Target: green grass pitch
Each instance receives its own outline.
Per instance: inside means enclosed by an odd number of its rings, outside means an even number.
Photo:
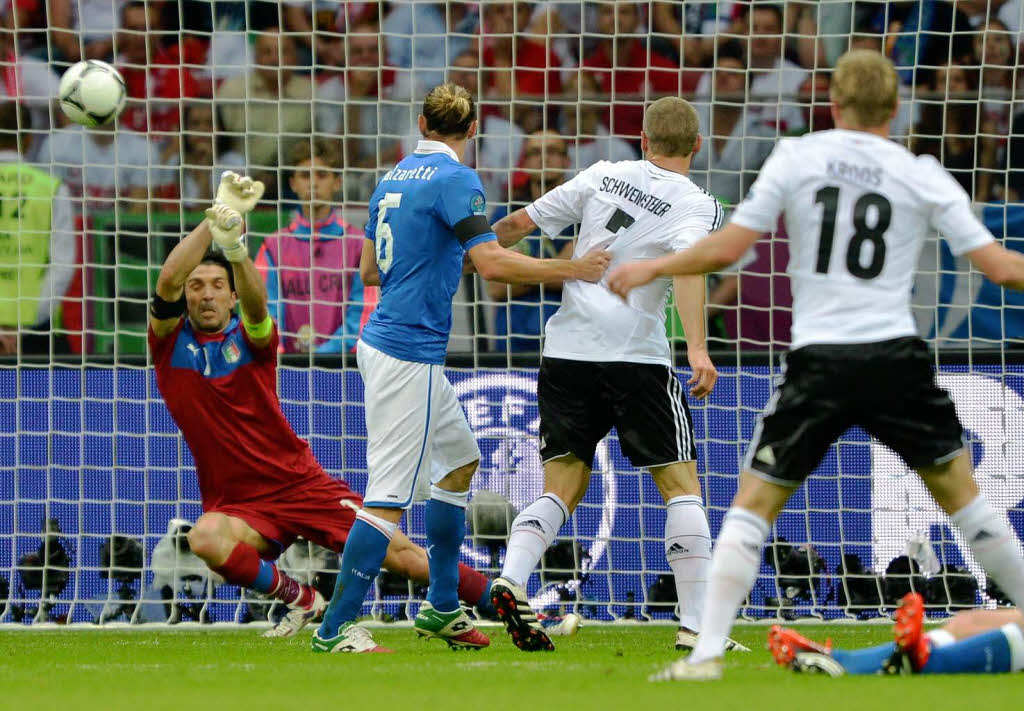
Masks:
[[[693,683],[648,683],[645,677],[674,659],[672,628],[647,626],[591,626],[572,639],[556,638],[557,652],[526,654],[515,649],[498,627],[484,628],[494,642],[486,651],[452,653],[440,641],[422,642],[407,627],[377,630],[374,638],[397,651],[392,655],[312,655],[305,632],[290,640],[263,640],[255,630],[218,629],[0,631],[0,708],[21,711],[37,709],[112,710],[284,709],[305,708],[440,711],[475,708],[482,711],[593,710],[643,711],[649,709],[708,711],[735,709],[763,711],[815,709],[837,711],[967,709],[971,711],[1024,710],[1024,675],[892,678],[872,677],[803,677],[775,668],[765,646],[765,626],[740,626],[735,636],[755,652],[729,655],[724,681]],[[831,636],[838,646],[858,646],[886,641],[890,634],[886,626],[802,627],[810,637]]]

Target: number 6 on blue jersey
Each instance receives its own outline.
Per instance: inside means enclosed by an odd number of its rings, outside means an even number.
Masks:
[[[379,270],[383,273],[388,272],[393,260],[394,240],[390,225],[386,224],[387,209],[392,208],[399,208],[401,201],[402,193],[387,193],[378,203],[378,215],[376,231],[376,237],[378,242],[376,256]]]

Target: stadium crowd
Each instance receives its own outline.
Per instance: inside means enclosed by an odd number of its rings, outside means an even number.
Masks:
[[[262,243],[259,256],[285,326],[285,350],[333,352],[349,348],[373,301],[373,289],[358,284],[358,248],[328,248],[333,240],[360,242],[361,226],[325,204],[364,205],[379,177],[415,146],[415,121],[425,90],[448,78],[477,98],[481,129],[466,158],[483,180],[494,219],[542,194],[596,161],[639,158],[640,121],[645,103],[662,95],[680,95],[697,105],[706,142],[693,164],[691,179],[728,205],[740,201],[779,137],[832,127],[827,91],[831,65],[848,47],[876,47],[891,56],[900,71],[904,103],[892,131],[914,151],[935,155],[977,203],[1017,203],[1024,197],[1024,104],[1014,100],[1021,88],[1018,66],[1023,0],[935,2],[562,2],[199,2],[183,0],[3,0],[0,4],[1,93],[26,109],[4,113],[5,162],[24,161],[51,175],[69,193],[78,231],[89,236],[91,216],[105,212],[189,212],[210,202],[221,171],[242,167],[268,184],[267,206],[277,211],[280,230]],[[787,341],[785,317],[772,319],[763,306],[786,306],[787,291],[773,279],[782,269],[770,244],[745,267],[766,277],[740,292],[733,274],[714,283],[709,304],[713,334],[746,348]],[[18,352],[17,330],[45,335],[67,290],[82,303],[82,264],[90,265],[89,240],[71,239],[55,221],[47,262],[58,277],[38,279],[45,308],[18,309],[18,286],[0,272],[0,355]],[[559,284],[534,287],[488,286],[477,293],[486,306],[470,318],[477,348],[537,351],[544,321],[558,304]],[[67,123],[54,102],[60,74],[71,62],[89,58],[110,61],[123,73],[130,99],[116,126],[87,130]],[[563,254],[572,235],[534,235],[521,243],[534,256]],[[22,352],[59,352],[58,341],[23,338]],[[68,348],[88,349],[78,338]]]

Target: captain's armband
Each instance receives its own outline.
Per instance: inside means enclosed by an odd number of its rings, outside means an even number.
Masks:
[[[269,313],[262,322],[256,324],[252,324],[247,321],[243,314],[242,321],[245,329],[250,338],[256,341],[266,339],[270,334],[273,327],[273,321]]]

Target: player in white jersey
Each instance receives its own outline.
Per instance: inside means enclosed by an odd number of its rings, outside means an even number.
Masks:
[[[692,655],[666,669],[656,679],[707,679],[720,677],[723,645],[739,607],[756,579],[762,545],[782,505],[816,466],[832,442],[850,426],[859,425],[898,454],[919,474],[937,502],[962,531],[974,557],[1019,607],[1024,603],[1024,566],[1014,534],[980,494],[972,475],[971,454],[964,448],[962,428],[948,394],[936,385],[927,345],[918,337],[911,313],[911,281],[925,237],[937,229],[956,255],[964,255],[995,283],[1024,290],[1024,256],[1001,248],[972,213],[968,196],[932,156],[917,157],[887,138],[898,104],[898,79],[890,61],[874,51],[854,50],[838,60],[830,86],[831,110],[837,129],[781,140],[728,225],[681,255],[623,266],[607,278],[612,289],[622,296],[658,277],[716,271],[737,260],[761,235],[774,229],[781,212],[785,217],[791,255],[788,269],[794,297],[792,349],[784,361],[784,377],[755,428],[738,489],[715,546],[701,635]]]
[[[615,427],[624,453],[639,468],[649,469],[668,507],[665,537],[666,555],[676,580],[681,615],[676,647],[689,649],[695,643],[710,556],[710,534],[697,475],[693,430],[683,387],[673,372],[665,324],[665,309],[672,280],[662,279],[633,293],[626,304],[600,283],[565,282],[560,309],[549,319],[538,382],[541,454],[545,472],[545,493],[519,514],[513,523],[502,574],[492,585],[491,597],[516,646],[526,651],[554,649],[529,607],[524,587],[538,562],[586,492],[597,444]],[[691,158],[700,148],[697,112],[682,98],[662,98],[646,110],[641,138],[645,161],[600,162],[493,226],[501,244],[508,246],[538,228],[551,236],[581,222],[575,254],[603,248],[612,255],[612,264],[673,254],[686,249],[720,225],[723,211],[719,202],[687,178]],[[687,339],[693,396],[703,399],[712,389],[718,375],[705,349],[704,276],[675,278],[676,302]]]

